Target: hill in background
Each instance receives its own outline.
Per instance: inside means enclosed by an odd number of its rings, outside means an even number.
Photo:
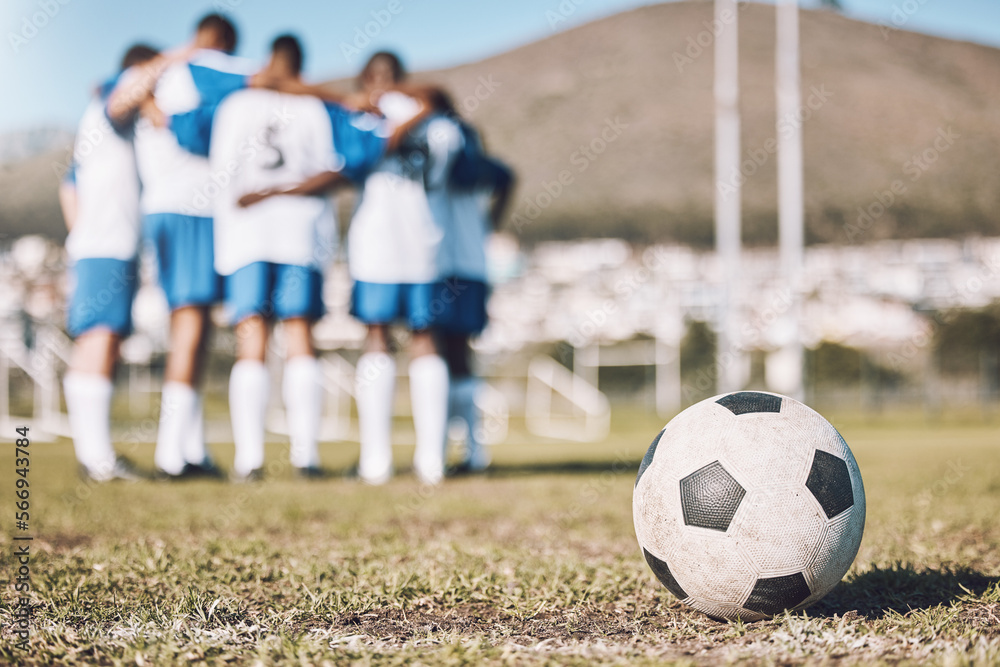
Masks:
[[[671,239],[706,244],[712,241],[714,135],[713,53],[706,29],[713,19],[712,2],[681,2],[643,8],[604,19],[478,63],[432,74],[452,87],[460,104],[474,94],[482,76],[501,84],[469,117],[484,127],[493,148],[517,167],[522,181],[515,212],[529,213],[525,197],[536,199],[562,170],[569,170],[575,179],[523,234],[531,238],[619,235],[645,239]],[[806,213],[809,241],[847,242],[844,223],[856,224],[859,207],[869,207],[896,179],[907,188],[860,239],[1000,233],[1000,50],[900,31],[850,20],[829,11],[801,11],[803,101],[813,103],[804,124]],[[752,4],[740,12],[741,99],[744,159],[767,157],[759,168],[754,161],[743,190],[745,240],[768,243],[776,239],[777,197],[776,158],[765,150],[776,134],[774,75],[774,7]],[[578,150],[602,135],[609,118],[628,125],[582,173]],[[908,163],[928,150],[950,127],[954,142],[925,170]],[[691,43],[709,44],[699,54]]]
[[[511,212],[531,221],[518,230],[526,241],[593,236],[619,236],[638,241],[673,240],[703,245],[712,243],[714,120],[713,100],[712,2],[680,2],[642,8],[600,20],[476,63],[423,74],[418,78],[446,83],[466,116],[482,127],[491,148],[517,168],[521,186]],[[856,22],[831,12],[803,10],[801,17],[805,160],[807,238],[811,242],[860,242],[890,237],[1000,235],[1000,117],[994,104],[1000,99],[1000,50]],[[740,11],[741,99],[746,183],[743,187],[745,241],[768,244],[776,239],[776,157],[768,151],[777,135],[774,84],[774,8],[751,4]],[[56,177],[51,165],[65,160],[65,153],[55,152],[0,169],[0,229],[9,234],[31,229],[62,235],[55,196]],[[859,207],[878,213],[880,199],[888,205],[883,214],[858,222]]]

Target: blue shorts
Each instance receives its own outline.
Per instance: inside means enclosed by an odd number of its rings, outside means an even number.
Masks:
[[[212,219],[171,213],[145,215],[145,236],[155,249],[161,286],[164,290],[171,310],[186,306],[199,306],[210,305],[220,301],[223,293],[222,280],[214,268],[214,240]]]
[[[87,258],[76,261],[71,267],[72,295],[68,306],[67,328],[71,336],[76,337],[96,328],[105,328],[123,337],[128,336],[132,329],[132,305],[137,286],[137,261],[106,258]]]
[[[356,281],[353,287],[351,314],[367,325],[390,324],[402,320],[410,330],[417,331],[429,328],[432,324],[431,308],[434,297],[434,283],[408,284],[391,284]]]
[[[322,294],[323,277],[320,271],[310,267],[264,262],[254,262],[225,277],[226,307],[232,322],[237,323],[252,315],[259,315],[267,319],[280,319],[303,318],[313,321],[320,319],[324,313]]]
[[[488,320],[487,311],[488,287],[484,282],[453,277],[449,277],[435,285],[435,296],[432,305],[434,327],[445,333],[471,335],[479,335],[485,328]]]

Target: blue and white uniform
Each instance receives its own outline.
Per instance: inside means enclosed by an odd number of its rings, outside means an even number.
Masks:
[[[431,325],[434,284],[438,278],[437,253],[443,234],[430,209],[425,184],[430,168],[425,124],[413,131],[397,152],[383,158],[364,180],[348,235],[348,257],[350,273],[355,282],[351,312],[365,324],[387,324],[402,319],[413,330],[423,330]],[[418,101],[397,92],[389,92],[380,97],[379,107],[385,117],[385,134],[416,116],[420,109]]]
[[[270,90],[251,89],[233,93],[218,108],[212,137],[210,162],[213,173],[226,182],[215,202],[215,269],[225,277],[227,307],[235,323],[253,314],[279,319],[302,317],[313,320],[323,316],[322,273],[333,259],[336,245],[336,227],[333,210],[326,196],[276,196],[242,209],[236,204],[242,195],[276,187],[294,185],[318,173],[341,170],[344,160],[332,150],[334,141],[330,118],[323,103],[313,97],[281,94]]]
[[[453,170],[459,154],[469,150],[475,157],[475,183],[456,185],[453,178],[447,178],[436,188],[429,184],[428,195],[435,217],[444,230],[444,237],[438,252],[439,283],[435,293],[434,325],[446,333],[474,335],[481,333],[487,323],[487,302],[489,291],[487,282],[486,245],[492,230],[490,215],[490,201],[495,191],[509,186],[513,174],[505,165],[484,155],[477,135],[469,128],[463,128],[454,120],[437,117],[430,126],[429,136],[432,155],[439,154],[435,161]]]
[[[244,87],[254,68],[249,61],[233,57],[217,51],[202,50],[188,62],[170,66],[158,82],[154,94],[157,105],[172,120],[171,128],[157,128],[142,118],[136,123],[135,148],[139,172],[143,185],[141,204],[145,225],[145,237],[155,247],[161,282],[171,309],[189,305],[207,305],[218,301],[222,291],[221,282],[214,268],[214,241],[212,223],[214,199],[224,184],[223,177],[212,172],[206,155],[210,134],[212,113],[226,94]]]
[[[67,253],[71,262],[72,295],[68,310],[68,330],[74,337],[96,328],[105,328],[125,337],[131,330],[131,309],[137,281],[136,260],[140,233],[139,184],[132,141],[115,131],[104,113],[109,84],[89,104],[79,125],[74,147],[73,170],[69,177],[74,180],[77,193],[77,216],[66,242]]]

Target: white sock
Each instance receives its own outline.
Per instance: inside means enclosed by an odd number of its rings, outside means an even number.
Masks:
[[[456,380],[452,380],[449,387],[449,418],[458,417],[466,422],[468,431],[465,460],[466,464],[474,470],[482,470],[488,467],[491,461],[490,453],[480,440],[479,431],[481,424],[481,416],[479,408],[475,404],[475,398],[481,384],[480,378],[473,376],[467,376]]]
[[[358,472],[362,480],[370,484],[383,484],[392,476],[392,455],[391,436],[393,403],[395,387],[396,364],[393,357],[385,353],[366,353],[359,358],[355,373],[355,395],[359,419],[361,449]]]
[[[270,375],[264,363],[254,360],[239,360],[234,365],[231,372],[229,391],[230,411],[235,448],[234,470],[239,475],[246,475],[263,466],[264,457],[265,419],[270,387]]]
[[[323,396],[320,365],[317,359],[311,356],[298,356],[287,361],[284,371],[283,386],[283,395],[286,411],[290,441],[290,461],[293,466],[299,468],[314,467],[319,465],[318,442]]]
[[[444,450],[446,445],[449,380],[447,365],[439,355],[425,355],[412,360],[409,367],[411,400],[416,438],[416,449],[414,457],[414,469],[421,481],[427,484],[437,484],[442,480],[444,473]]]
[[[74,447],[78,462],[87,468],[90,474],[97,479],[110,479],[116,456],[110,439],[110,410],[113,387],[110,380],[101,375],[70,372],[64,377],[64,390]]]
[[[175,475],[181,473],[185,464],[184,455],[184,442],[190,434],[191,424],[194,414],[194,407],[197,400],[197,394],[191,386],[177,382],[166,382],[162,388],[159,430],[154,458],[155,466],[166,473]]]
[[[185,462],[198,465],[206,463],[208,459],[205,443],[203,416],[202,398],[200,393],[196,393],[192,416],[188,432],[183,441],[183,454]]]

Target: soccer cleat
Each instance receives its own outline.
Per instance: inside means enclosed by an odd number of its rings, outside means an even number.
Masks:
[[[294,473],[297,478],[309,480],[318,480],[326,478],[330,476],[329,472],[318,466],[308,466],[304,467],[294,467]]]
[[[107,472],[102,474],[92,470],[80,464],[78,472],[83,481],[101,483],[113,481],[138,482],[146,479],[146,476],[139,472],[130,460],[122,456],[117,456],[113,467]]]
[[[488,466],[474,466],[471,462],[465,461],[446,469],[445,477],[459,477],[485,474],[487,470]]]
[[[206,457],[201,463],[186,463],[180,475],[185,477],[192,478],[223,479],[225,475],[212,460]]]
[[[155,478],[160,481],[185,481],[199,479],[219,479],[223,478],[223,474],[211,460],[207,459],[200,464],[185,463],[184,466],[179,473],[170,473],[158,468],[155,473]]]
[[[264,477],[263,468],[256,468],[245,474],[232,471],[229,478],[231,483],[238,484],[244,484],[255,483],[263,481]]]

